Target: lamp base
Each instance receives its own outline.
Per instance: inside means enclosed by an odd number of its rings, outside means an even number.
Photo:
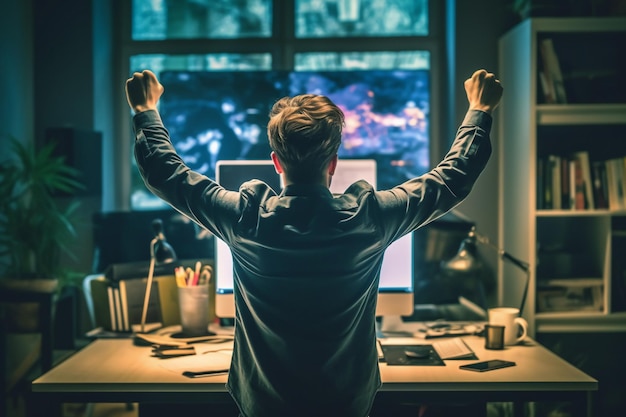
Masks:
[[[154,344],[141,337],[140,338],[139,334],[133,334],[132,338],[133,340],[133,345],[137,346],[146,347],[152,346]]]
[[[133,344],[137,346],[151,346],[154,344],[139,336],[142,334],[150,334],[159,329],[163,327],[162,323],[148,323],[144,324],[142,332],[142,327],[140,324],[132,325],[132,332]]]

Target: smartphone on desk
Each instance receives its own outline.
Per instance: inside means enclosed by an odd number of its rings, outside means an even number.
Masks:
[[[511,361],[499,360],[489,360],[485,361],[463,365],[460,366],[460,369],[473,371],[480,372],[484,372],[502,368],[514,366],[517,364]]]

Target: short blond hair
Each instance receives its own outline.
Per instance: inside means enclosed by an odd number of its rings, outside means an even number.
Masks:
[[[344,115],[340,108],[327,97],[319,95],[305,94],[292,97],[284,97],[275,103],[270,112],[270,118],[267,129],[270,147],[276,154],[288,177],[295,182],[316,182],[320,180],[323,174],[323,170],[337,153],[341,142],[342,131],[344,124]]]

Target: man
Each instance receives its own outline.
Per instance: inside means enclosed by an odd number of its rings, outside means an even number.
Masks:
[[[152,72],[135,73],[126,83],[127,100],[134,112],[135,156],[146,185],[153,193],[228,244],[234,259],[236,313],[234,350],[227,386],[243,417],[331,416],[364,417],[368,415],[380,383],[375,335],[375,308],[379,273],[385,249],[394,241],[442,215],[460,203],[467,195],[488,161],[491,151],[489,135],[492,121],[491,114],[501,100],[502,88],[493,74],[479,69],[465,83],[469,110],[446,157],[431,171],[389,190],[377,191],[365,181],[356,182],[341,195],[332,195],[328,188],[335,170],[344,120],[341,110],[325,96],[303,95],[279,100],[271,110],[268,131],[272,160],[285,185],[280,195],[260,181],[246,182],[238,192],[227,191],[208,178],[190,170],[176,153],[157,111],[157,103],[164,89]]]

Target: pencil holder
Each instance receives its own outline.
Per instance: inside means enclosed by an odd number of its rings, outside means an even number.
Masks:
[[[194,286],[178,287],[178,296],[180,311],[180,316],[182,331],[182,335],[186,337],[192,337],[201,336],[209,334],[208,328],[210,323],[209,308],[209,284],[204,284]]]

